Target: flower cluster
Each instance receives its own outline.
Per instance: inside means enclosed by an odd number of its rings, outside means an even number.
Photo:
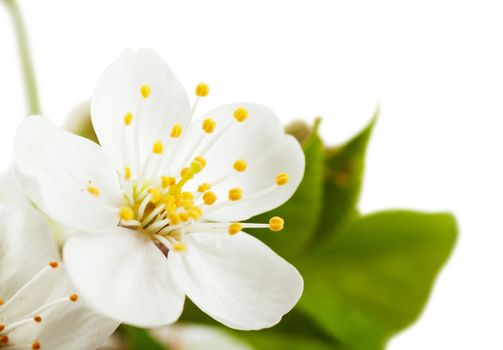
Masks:
[[[136,51],[127,50],[103,74],[97,85],[91,105],[92,123],[99,140],[98,144],[60,129],[43,116],[31,116],[23,122],[16,137],[14,149],[14,172],[19,183],[30,199],[52,219],[75,230],[64,245],[63,254],[66,272],[58,272],[66,278],[67,274],[79,296],[95,312],[116,321],[146,327],[175,323],[182,313],[185,296],[189,297],[199,308],[228,327],[244,330],[260,329],[273,326],[294,306],[302,294],[303,281],[298,271],[259,240],[243,231],[249,228],[264,228],[280,232],[285,224],[281,217],[272,217],[268,222],[258,223],[246,221],[252,217],[275,208],[290,198],[301,181],[304,170],[304,156],[298,141],[284,133],[280,121],[272,110],[262,105],[243,103],[220,106],[192,122],[199,101],[208,95],[209,87],[203,82],[196,87],[196,99],[192,107],[184,89],[162,59],[154,51],[144,49]],[[63,296],[58,289],[58,298],[45,300],[54,293],[37,290],[35,305],[44,305],[20,319],[1,312],[15,303],[17,293],[8,290],[9,301],[0,307],[0,317],[9,317],[10,325],[1,326],[6,338],[17,325],[36,325],[39,314],[60,307],[68,307],[76,297]],[[61,270],[46,262],[40,271],[18,293],[31,290],[31,286]],[[18,286],[9,282],[0,288]],[[33,349],[40,345],[33,339]],[[35,253],[28,249],[24,254]]]

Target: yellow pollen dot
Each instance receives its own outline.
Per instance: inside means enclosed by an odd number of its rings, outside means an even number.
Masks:
[[[41,349],[41,346],[39,342],[37,341],[36,341],[32,343],[32,350],[37,350]]]
[[[247,163],[244,160],[240,159],[235,162],[233,166],[236,171],[241,172],[245,171],[247,167]]]
[[[269,229],[272,231],[276,231],[274,232],[281,231],[284,227],[284,221],[281,217],[275,216],[276,217],[272,217],[269,221]]]
[[[0,332],[4,330],[5,328],[5,324],[1,323],[0,324]]]
[[[78,296],[77,294],[73,294],[69,296],[70,301],[75,302],[78,300]]]
[[[0,299],[0,304],[1,306],[4,302],[4,301],[1,297]]]
[[[202,123],[202,127],[203,131],[209,134],[210,134],[214,131],[216,126],[216,122],[212,119],[210,118],[206,118]]]
[[[173,250],[178,251],[176,252],[181,252],[186,251],[187,248],[185,244],[181,242],[177,242],[173,244]]]
[[[190,218],[195,219],[193,220],[198,220],[200,217],[202,213],[200,209],[198,207],[194,207],[187,211],[188,214]]]
[[[246,120],[248,116],[248,112],[246,108],[240,107],[235,110],[233,114],[234,118],[239,122],[242,122]]]
[[[163,151],[163,145],[161,141],[160,140],[156,140],[158,141],[155,141],[152,148],[152,152],[156,154],[161,154]]]
[[[199,156],[195,157],[195,160],[199,161],[202,165],[204,168],[206,164],[207,163],[205,158],[202,157],[202,156]]]
[[[58,263],[59,262],[54,261],[50,261],[49,264],[49,266],[53,268],[57,268],[59,266]]]
[[[190,165],[190,169],[195,173],[199,173],[204,167],[206,163],[206,161],[205,159],[201,157],[197,157],[192,161]]]
[[[194,173],[190,168],[186,167],[181,170],[181,176],[184,178],[189,179],[193,178],[194,174]]]
[[[125,180],[129,180],[131,177],[131,168],[128,166],[127,165],[124,169],[124,178]]]
[[[37,316],[33,316],[35,317],[33,318],[35,322],[40,323],[42,321],[42,317],[39,315],[35,315]]]
[[[180,222],[180,218],[178,214],[176,213],[170,213],[168,216],[168,218],[170,222],[171,225],[175,225],[179,223]]]
[[[162,188],[166,188],[170,186],[172,186],[176,183],[176,179],[174,177],[162,176],[161,179],[161,184]]]
[[[210,188],[211,190],[211,185],[207,183],[202,183],[204,184],[199,185],[197,190],[200,194],[201,193],[208,191]]]
[[[210,191],[203,193],[203,200],[206,205],[210,205],[214,203],[217,199],[217,197],[214,192]]]
[[[149,97],[151,93],[151,89],[149,85],[145,84],[141,86],[140,90],[142,97],[146,99],[147,98]]]
[[[98,188],[94,186],[90,185],[87,187],[87,191],[91,194],[97,197],[100,195],[100,191],[99,188]]]
[[[276,183],[278,186],[282,186],[288,183],[289,181],[289,174],[285,173],[279,173],[276,177]]]
[[[186,222],[189,220],[189,216],[187,212],[180,212],[179,215],[181,221]]]
[[[170,136],[173,138],[177,138],[181,136],[182,132],[182,126],[180,124],[176,123],[175,125],[174,123]]]
[[[240,200],[242,198],[243,194],[243,192],[241,188],[232,188],[234,189],[230,189],[228,195],[229,200],[234,201]]]
[[[200,97],[204,97],[208,95],[209,91],[209,86],[206,84],[202,82],[196,86],[195,94]]]
[[[121,219],[126,221],[130,220],[134,218],[134,213],[133,209],[128,206],[125,206],[121,208],[119,212],[119,215]]]
[[[124,117],[124,124],[126,125],[130,125],[133,119],[133,115],[129,112],[127,112]]]
[[[150,200],[150,202],[154,204],[158,202],[161,198],[161,196],[158,188],[150,188],[149,191],[150,195],[152,196]]]
[[[234,235],[241,231],[242,227],[243,226],[239,223],[232,223],[229,227],[228,232],[230,235]]]

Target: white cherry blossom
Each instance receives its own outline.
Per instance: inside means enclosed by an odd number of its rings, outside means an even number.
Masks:
[[[96,310],[116,320],[140,326],[154,326],[172,323],[178,319],[182,311],[185,295],[213,318],[232,328],[248,330],[273,326],[296,304],[303,290],[303,280],[296,269],[257,239],[241,230],[248,228],[268,228],[276,232],[283,228],[283,219],[274,216],[268,223],[249,223],[243,221],[281,205],[294,193],[303,176],[304,156],[298,141],[284,133],[280,121],[272,110],[262,105],[247,103],[231,104],[216,108],[190,123],[199,99],[208,95],[209,87],[202,83],[196,87],[196,102],[191,108],[186,92],[162,59],[150,49],[128,50],[104,72],[98,83],[91,105],[92,121],[101,145],[61,130],[42,116],[29,117],[20,127],[15,142],[14,160],[17,177],[29,197],[53,219],[81,231],[69,239],[64,248],[64,257],[70,276],[80,292]]]

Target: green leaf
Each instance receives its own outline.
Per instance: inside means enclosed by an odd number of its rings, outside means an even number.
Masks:
[[[165,350],[168,348],[166,346],[162,345],[158,342],[151,336],[147,330],[134,327],[130,326],[122,325],[120,328],[121,335],[122,333],[128,350]]]
[[[390,211],[378,213],[360,218],[351,223],[331,241],[315,250],[299,264],[305,281],[305,290],[300,302],[300,308],[318,321],[319,325],[350,349],[383,349],[390,336],[403,329],[416,320],[428,299],[435,277],[453,249],[457,233],[456,222],[450,214],[427,214],[408,211]]]
[[[270,212],[260,215],[250,220],[252,222],[268,222],[269,218],[273,216],[279,216],[285,219],[285,227],[283,231],[270,233],[264,230],[246,230],[250,233],[253,234],[264,242],[272,249],[282,256],[287,259],[297,255],[305,249],[314,233],[321,213],[322,191],[323,151],[323,145],[317,131],[320,121],[321,120],[317,119],[311,133],[302,144],[306,160],[305,173],[302,181],[293,197],[280,207],[275,209]]]
[[[326,152],[325,163],[325,179],[324,184],[323,207],[321,218],[318,228],[317,237],[326,239],[328,231],[332,234],[336,234],[339,228],[357,215],[357,210],[356,206],[358,201],[363,179],[364,161],[367,145],[378,115],[378,109],[368,125],[359,133],[346,143],[340,146],[328,148]]]

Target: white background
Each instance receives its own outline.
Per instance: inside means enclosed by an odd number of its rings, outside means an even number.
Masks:
[[[503,184],[503,123],[503,12],[497,1],[276,1],[89,1],[20,0],[29,27],[39,80],[44,114],[60,123],[74,105],[89,98],[100,72],[127,47],[153,47],[163,56],[190,91],[201,79],[210,85],[211,93],[199,106],[200,111],[226,102],[247,101],[260,102],[272,106],[285,122],[301,117],[311,120],[318,115],[324,116],[322,134],[329,143],[337,143],[349,137],[363,126],[370,117],[377,102],[381,103],[381,116],[370,145],[361,208],[364,212],[393,207],[453,211],[458,218],[461,234],[454,256],[441,275],[425,313],[415,325],[392,341],[389,349],[503,349],[503,305]],[[1,169],[9,164],[13,133],[26,111],[12,30],[4,9],[0,7],[0,117]]]

